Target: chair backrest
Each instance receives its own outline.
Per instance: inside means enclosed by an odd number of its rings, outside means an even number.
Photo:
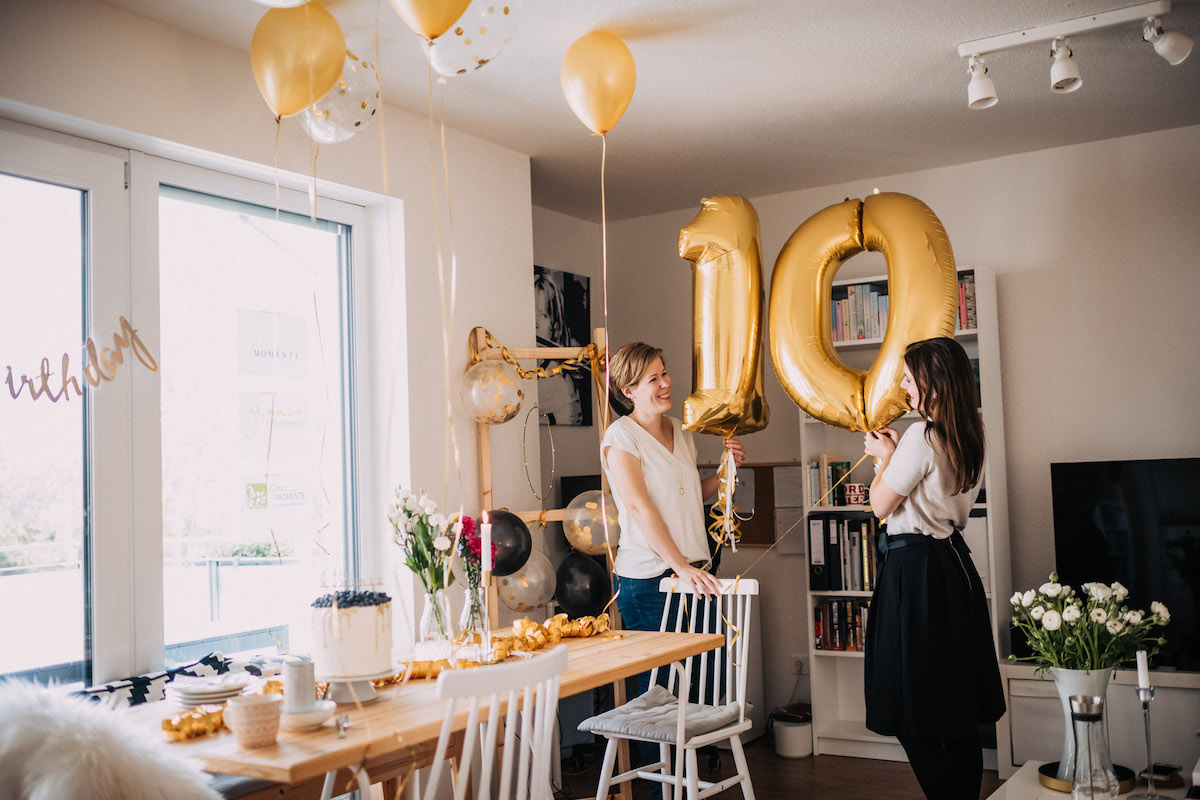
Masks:
[[[430,800],[437,796],[440,780],[460,701],[468,701],[468,717],[455,782],[455,799],[464,800],[469,782],[468,778],[475,755],[475,730],[479,730],[481,768],[472,776],[478,779],[477,797],[483,800],[491,799],[497,740],[502,717],[500,710],[505,703],[508,712],[503,718],[505,730],[497,796],[499,800],[507,800],[513,785],[514,759],[516,763],[516,800],[550,798],[550,768],[560,680],[567,663],[567,646],[559,645],[549,652],[535,654],[532,658],[499,665],[441,672],[437,684],[437,697],[447,699],[446,711],[424,798]],[[487,728],[480,728],[481,708],[487,712]],[[517,745],[519,711],[521,747]]]
[[[724,647],[689,658],[686,665],[691,676],[693,700],[709,705],[720,705],[732,702],[738,703],[744,719],[751,624],[752,601],[760,590],[756,579],[720,579],[721,593],[715,598],[695,594],[690,585],[674,576],[661,579],[659,591],[668,594],[659,631],[723,634],[726,640]],[[667,688],[675,693],[676,673],[672,672]],[[657,667],[651,674],[652,684],[657,680]],[[678,694],[682,697],[689,693],[682,690]]]

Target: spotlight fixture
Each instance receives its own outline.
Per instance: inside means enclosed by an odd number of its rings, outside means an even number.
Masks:
[[[1173,65],[1179,64],[1190,55],[1193,44],[1191,39],[1177,32],[1164,32],[1158,19],[1171,11],[1171,0],[1152,0],[1138,5],[963,43],[957,46],[958,57],[969,59],[968,105],[973,109],[989,108],[997,102],[994,84],[988,76],[983,56],[1035,43],[1052,42],[1051,91],[1057,93],[1068,93],[1082,86],[1081,75],[1068,38],[1087,32],[1136,22],[1142,25],[1143,39],[1152,45],[1157,53]]]
[[[1068,38],[1060,37],[1054,40],[1051,50],[1051,54],[1053,61],[1050,72],[1051,92],[1062,94],[1073,92],[1081,87],[1082,81],[1078,64],[1075,59]]]
[[[969,63],[968,104],[970,109],[983,109],[992,107],[997,103],[998,99],[994,83],[987,75],[988,70],[982,56],[972,55]]]
[[[1191,52],[1193,47],[1193,40],[1177,31],[1164,32],[1159,20],[1154,16],[1146,19],[1143,25],[1143,39],[1154,47],[1155,51],[1171,65],[1175,66],[1181,64]]]

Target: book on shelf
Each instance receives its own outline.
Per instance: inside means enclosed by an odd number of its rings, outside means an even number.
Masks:
[[[820,591],[829,589],[825,555],[825,533],[824,520],[817,518],[809,518],[809,555],[810,579],[809,583],[810,591]]]
[[[813,608],[814,649],[836,651],[862,651],[870,613],[870,600],[864,599],[835,598],[823,600]]]
[[[832,339],[836,342],[881,338],[886,329],[887,313],[887,284],[880,282],[866,282],[834,287],[830,302],[830,315]]]
[[[878,520],[868,512],[851,512],[850,516],[827,514],[809,516],[809,589],[814,592],[831,591],[873,591],[876,582],[878,559],[875,544],[879,529]]]
[[[977,326],[977,314],[975,290],[975,280],[973,271],[958,272],[958,311],[957,330],[975,330]]]

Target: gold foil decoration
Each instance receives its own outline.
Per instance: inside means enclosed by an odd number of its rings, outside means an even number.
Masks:
[[[165,738],[177,741],[195,738],[224,730],[223,714],[225,706],[221,705],[204,705],[174,714],[162,721],[162,728]]]
[[[759,218],[752,204],[742,196],[722,195],[704,199],[696,217],[680,231],[678,245],[679,256],[693,263],[693,391],[683,405],[684,427],[691,431],[729,437],[765,429],[770,415],[764,394],[762,348],[763,296]]]
[[[909,343],[929,338],[953,336],[957,303],[957,275],[948,236],[936,215],[920,200],[900,193],[884,193],[834,204],[814,214],[794,231],[777,258],[772,278],[769,314],[771,354],[777,376],[791,398],[806,413],[831,425],[856,432],[881,429],[909,408],[906,395],[900,388],[904,351]],[[848,367],[839,360],[832,343],[831,318],[832,279],[842,262],[863,250],[880,251],[887,258],[889,303],[887,329],[875,360],[868,371]]]

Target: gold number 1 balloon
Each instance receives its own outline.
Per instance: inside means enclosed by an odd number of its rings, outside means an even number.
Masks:
[[[763,429],[769,421],[769,411],[763,392],[763,365],[761,356],[762,298],[761,253],[758,215],[749,201],[739,196],[724,195],[703,199],[700,213],[680,232],[678,243],[680,257],[693,262],[693,392],[683,403],[684,426],[690,431],[730,437]]]
[[[799,226],[780,251],[772,276],[769,321],[772,360],[781,384],[802,410],[825,423],[855,431],[879,430],[908,409],[906,395],[899,387],[903,372],[903,355],[908,343],[929,338],[953,336],[957,303],[957,276],[949,239],[939,219],[923,202],[906,194],[884,193],[847,201],[822,209]],[[875,361],[868,371],[847,367],[838,358],[832,345],[830,311],[833,276],[843,261],[864,250],[883,252],[888,262],[888,327]]]

